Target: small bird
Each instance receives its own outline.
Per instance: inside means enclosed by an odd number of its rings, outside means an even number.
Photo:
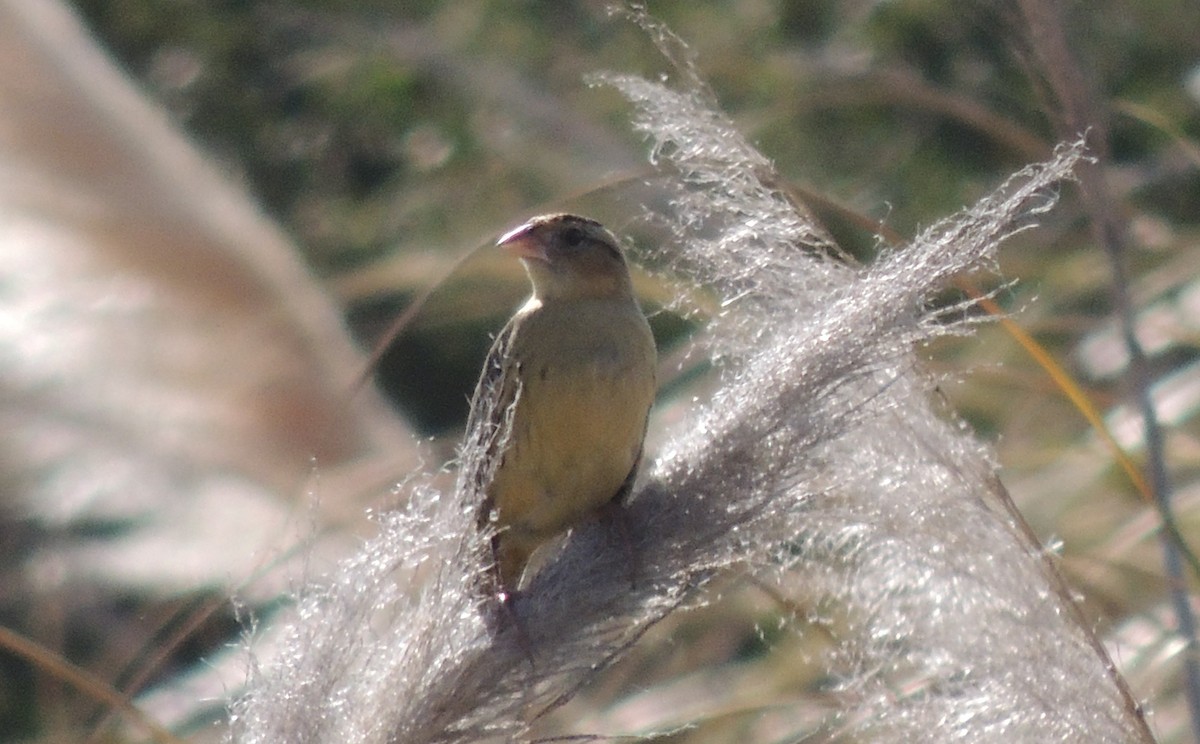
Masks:
[[[473,477],[484,498],[478,515],[480,527],[495,527],[491,548],[501,601],[515,595],[529,559],[539,546],[611,505],[619,505],[631,490],[642,455],[648,414],[656,391],[656,349],[652,333],[634,295],[626,260],[614,236],[597,221],[569,214],[553,214],[534,218],[499,238],[497,246],[522,260],[534,292],[499,334],[491,348],[472,399],[467,436],[484,451]]]

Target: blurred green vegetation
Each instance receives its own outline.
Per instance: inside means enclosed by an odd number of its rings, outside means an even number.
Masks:
[[[462,256],[532,212],[566,208],[595,214],[619,230],[641,214],[634,186],[645,177],[645,144],[629,131],[624,104],[614,92],[585,85],[586,74],[607,69],[655,76],[672,70],[633,23],[609,16],[603,2],[430,1],[184,2],[177,0],[73,0],[95,32],[129,70],[225,167],[242,177],[338,294],[361,341],[369,347],[394,316]],[[1044,156],[1056,141],[1056,101],[1033,61],[1015,4],[946,0],[870,3],[830,0],[728,0],[687,3],[649,2],[649,9],[691,45],[697,65],[724,107],[785,176],[864,216],[908,235],[975,200],[1023,165]],[[1172,302],[1195,290],[1200,256],[1200,12],[1181,0],[1075,3],[1068,7],[1075,51],[1090,71],[1112,131],[1111,185],[1131,226],[1133,293],[1139,307]],[[955,408],[1000,449],[1018,498],[1040,535],[1063,537],[1065,566],[1106,628],[1159,612],[1163,585],[1154,540],[1118,540],[1121,530],[1147,512],[1113,466],[1098,480],[1075,480],[1064,464],[1085,456],[1105,461],[1085,422],[998,327],[987,327],[978,338],[929,350]],[[1110,323],[1111,276],[1068,189],[1065,203],[1002,253],[1001,274],[1019,279],[998,297],[1065,364],[1116,422],[1125,382],[1080,351]],[[424,432],[454,435],[489,339],[526,289],[520,272],[480,256],[453,273],[383,361],[382,383]],[[766,665],[771,610],[738,594],[753,610],[681,620],[701,637],[714,627],[737,637],[720,663]],[[1196,372],[1200,330],[1183,312],[1178,331],[1154,351],[1152,364],[1162,378]],[[1181,488],[1198,482],[1200,451],[1195,405],[1189,403],[1173,417],[1172,462]],[[848,250],[863,258],[879,249],[871,232],[833,208],[816,208]],[[668,313],[655,318],[663,342],[686,335],[688,325]],[[1171,711],[1174,678],[1139,687]],[[1197,506],[1190,501],[1181,517],[1187,535],[1199,542]]]
[[[589,208],[587,194],[615,178],[637,178],[642,147],[624,126],[624,106],[612,92],[585,86],[584,75],[604,68],[655,75],[669,70],[662,57],[630,22],[607,15],[604,3],[468,2],[451,3],[267,2],[182,3],[175,0],[75,0],[91,25],[123,62],[213,154],[246,178],[272,214],[292,233],[317,271],[329,277],[373,270],[421,253],[464,251],[539,208]],[[723,105],[784,173],[907,235],[968,203],[1020,166],[1043,155],[1055,140],[1049,93],[1032,71],[1015,7],[994,3],[906,2],[869,6],[833,1],[652,3],[649,8],[691,44],[697,63]],[[1178,2],[1103,3],[1075,9],[1078,47],[1108,94],[1152,107],[1186,137],[1200,133],[1196,102],[1183,93],[1200,37],[1195,19]],[[421,318],[389,355],[380,378],[422,429],[437,434],[461,424],[475,364],[510,305],[499,304],[459,328]],[[1141,181],[1128,197],[1145,214],[1179,226],[1196,224],[1200,185],[1196,170],[1171,165],[1169,136],[1142,122],[1120,114],[1113,118],[1114,163]],[[343,298],[365,345],[431,278],[409,274]],[[1064,311],[1104,311],[1102,284],[1081,296],[1056,295]],[[867,256],[874,248],[870,234],[837,231],[852,252]],[[450,298],[477,290],[452,279],[444,290]],[[637,216],[636,203],[612,211],[620,220]],[[453,320],[455,302],[437,306]],[[1079,243],[1055,251],[1089,249]]]

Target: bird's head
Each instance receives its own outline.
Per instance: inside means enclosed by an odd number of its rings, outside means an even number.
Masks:
[[[536,217],[501,237],[496,245],[521,259],[531,279],[535,297],[543,301],[561,298],[593,297],[632,292],[627,263],[614,235],[596,221],[571,214],[555,214]]]

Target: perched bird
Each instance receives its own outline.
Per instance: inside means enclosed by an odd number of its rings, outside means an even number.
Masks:
[[[613,235],[598,222],[567,213],[536,217],[501,237],[497,246],[523,261],[534,292],[495,339],[472,399],[467,435],[483,453],[474,479],[483,496],[479,517],[480,527],[493,526],[492,554],[501,599],[514,595],[531,555],[539,546],[611,504],[619,504],[632,487],[641,458],[648,413],[656,391],[656,350],[650,328],[635,298],[626,261]]]

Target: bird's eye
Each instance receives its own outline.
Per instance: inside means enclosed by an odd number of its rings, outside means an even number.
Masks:
[[[572,227],[565,230],[562,234],[562,241],[567,247],[574,248],[579,246],[584,240],[584,233],[580,228]]]

